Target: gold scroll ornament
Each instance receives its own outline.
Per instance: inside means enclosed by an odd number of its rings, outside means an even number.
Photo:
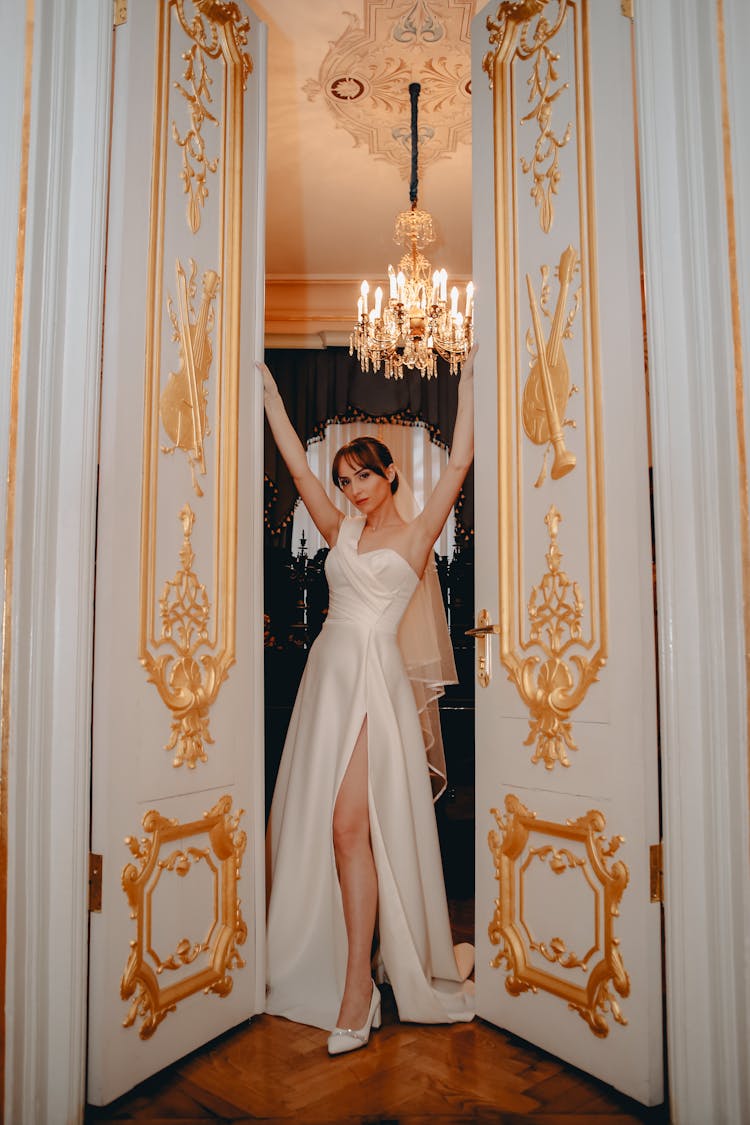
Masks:
[[[170,296],[168,300],[168,310],[173,329],[173,341],[179,344],[179,370],[170,373],[167,384],[160,397],[160,414],[163,425],[173,444],[161,447],[164,453],[170,454],[179,448],[186,453],[190,467],[193,487],[200,498],[203,494],[195,472],[206,475],[204,440],[209,431],[207,424],[207,384],[213,355],[210,336],[214,323],[213,305],[219,286],[219,275],[213,270],[207,270],[203,277],[202,303],[196,316],[192,303],[196,291],[195,280],[197,269],[195,262],[190,259],[191,272],[189,281],[181,262],[176,262],[177,294],[177,312]]]
[[[605,817],[600,811],[591,810],[583,816],[560,823],[537,819],[514,794],[505,797],[505,816],[494,808],[490,810],[500,831],[491,830],[487,836],[499,887],[494,914],[487,930],[491,943],[503,946],[491,963],[493,968],[506,967],[505,989],[512,995],[542,990],[562,999],[586,1021],[594,1035],[604,1039],[609,1033],[608,1016],[621,1025],[627,1024],[615,994],[627,998],[631,984],[622,959],[619,940],[614,936],[614,920],[619,914],[619,905],[629,881],[629,869],[623,861],[609,862],[624,841],[622,836],[604,837]],[[571,874],[584,880],[592,895],[591,932],[587,949],[579,955],[568,949],[564,938],[556,935],[543,942],[536,937],[525,910],[526,883],[532,865],[542,863],[554,878],[566,878]],[[563,972],[586,976],[584,985],[531,962],[533,952]],[[530,836],[539,845],[529,847]]]
[[[235,659],[227,650],[218,655],[210,651],[209,622],[211,609],[205,585],[200,582],[192,567],[195,559],[191,541],[195,516],[188,504],[180,512],[183,529],[183,542],[180,552],[181,568],[165,584],[159,603],[162,626],[159,646],[168,646],[171,651],[154,657],[149,651],[141,659],[148,673],[148,680],[155,685],[161,698],[173,714],[172,735],[165,748],[170,751],[177,747],[173,765],[178,766],[186,762],[189,768],[195,768],[197,761],[207,761],[204,744],[213,742],[209,730],[209,711]],[[202,648],[207,650],[196,660],[197,655]]]
[[[170,1011],[183,999],[200,991],[226,997],[234,984],[229,970],[245,966],[237,948],[247,940],[247,927],[242,916],[237,890],[247,838],[238,825],[243,810],[231,816],[232,798],[225,794],[201,819],[184,825],[151,809],[142,817],[147,838],[127,837],[126,843],[138,864],[128,863],[122,871],[122,885],[130,906],[131,916],[137,923],[137,937],[129,943],[131,950],[121,983],[121,999],[132,1001],[122,1026],[129,1027],[141,1016],[140,1039],[149,1039]],[[181,938],[172,952],[161,957],[155,947],[161,887],[169,872],[186,881],[186,894],[190,894],[189,874],[201,862],[211,871],[211,892],[202,905],[205,928],[197,939]],[[178,981],[163,984],[165,978],[200,959],[200,967],[191,975],[182,975]],[[202,904],[196,903],[196,915]]]
[[[534,356],[531,337],[527,334],[527,347],[533,357],[530,373],[524,387],[522,405],[522,420],[525,433],[534,444],[546,446],[542,468],[534,487],[540,487],[546,476],[547,457],[549,450],[553,450],[553,462],[550,472],[552,479],[560,479],[575,468],[577,456],[566,448],[563,430],[563,426],[574,426],[574,422],[565,418],[565,411],[569,397],[578,389],[571,385],[568,365],[562,341],[572,335],[572,325],[580,304],[580,289],[576,292],[571,310],[567,313],[568,292],[578,263],[577,254],[571,245],[562,252],[558,268],[559,289],[548,340],[544,340],[539,309],[530,276],[526,275],[536,352]],[[548,281],[549,269],[545,265],[542,269],[542,309],[549,316],[546,305],[549,292]]]
[[[190,119],[189,127],[182,136],[173,120],[172,125],[172,138],[182,151],[182,178],[184,190],[188,196],[187,217],[191,231],[196,234],[201,224],[201,212],[209,193],[207,183],[208,173],[216,174],[220,157],[210,159],[207,155],[203,126],[206,120],[218,127],[220,123],[210,109],[212,80],[207,67],[206,58],[218,58],[223,53],[237,59],[242,70],[243,88],[253,68],[252,59],[242,49],[247,43],[249,20],[243,17],[237,4],[214,0],[195,0],[188,6],[184,0],[174,0],[174,8],[183,30],[193,41],[192,47],[181,55],[186,65],[181,80],[173,84],[185,101]],[[192,16],[188,17],[186,6],[192,7]]]
[[[541,658],[535,654],[513,662],[509,674],[530,714],[530,730],[524,744],[529,746],[536,741],[532,762],[543,760],[548,771],[557,762],[569,767],[566,749],[577,749],[572,734],[571,715],[580,704],[604,663],[604,657],[599,653],[591,659],[570,650],[582,640],[583,601],[578,583],[570,579],[562,568],[562,556],[557,540],[562,516],[553,504],[545,517],[549,538],[547,557],[548,571],[532,590],[528,603],[531,642],[540,648],[545,659],[539,666]]]
[[[548,234],[554,219],[553,196],[557,194],[561,178],[558,152],[568,144],[572,134],[572,123],[568,123],[562,137],[558,137],[553,128],[552,117],[554,104],[567,87],[568,83],[555,87],[558,77],[556,65],[561,57],[550,49],[549,43],[561,28],[567,12],[567,0],[556,0],[557,8],[553,18],[548,18],[547,9],[553,0],[505,0],[499,6],[495,17],[488,16],[486,24],[492,49],[483,60],[483,67],[492,82],[495,60],[509,60],[514,53],[519,60],[533,60],[528,81],[530,110],[521,120],[521,124],[535,120],[538,130],[531,159],[521,158],[523,173],[532,175],[531,195],[538,210],[541,229]]]

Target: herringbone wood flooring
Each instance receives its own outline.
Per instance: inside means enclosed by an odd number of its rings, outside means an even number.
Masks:
[[[663,1109],[648,1110],[542,1052],[478,1020],[470,1024],[432,1027],[398,1023],[390,991],[384,988],[384,1024],[365,1049],[332,1060],[326,1055],[326,1033],[265,1014],[224,1036],[146,1082],[105,1109],[88,1109],[86,1123],[137,1121],[188,1125],[194,1122],[300,1122],[306,1125],[389,1122],[399,1125],[464,1122],[523,1123],[527,1125],[630,1125],[637,1122],[662,1123],[668,1119]]]

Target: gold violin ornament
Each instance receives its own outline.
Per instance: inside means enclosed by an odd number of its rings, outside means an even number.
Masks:
[[[202,476],[206,473],[204,441],[208,433],[207,422],[207,385],[213,354],[210,338],[214,320],[213,303],[219,287],[220,277],[214,270],[207,270],[203,276],[203,291],[198,314],[191,319],[191,290],[194,290],[195,263],[191,261],[191,276],[189,282],[179,260],[176,264],[177,288],[177,314],[169,300],[169,311],[174,330],[173,339],[179,344],[180,370],[171,372],[160,400],[160,414],[163,426],[173,445],[162,447],[162,452],[170,454],[179,448],[186,453],[190,464],[193,487],[198,496],[204,495],[196,477],[196,468]]]
[[[579,260],[573,246],[568,246],[562,253],[558,267],[559,291],[548,341],[544,340],[539,308],[530,275],[526,274],[536,353],[529,375],[524,386],[522,402],[522,420],[525,433],[534,444],[553,448],[553,462],[550,472],[552,479],[559,479],[571,472],[576,464],[576,455],[566,448],[563,430],[563,425],[575,425],[564,418],[568,399],[576,388],[571,388],[568,364],[562,344],[563,338],[569,335],[578,305],[577,299],[570,314],[566,315],[568,292]],[[544,464],[534,487],[539,487],[546,477],[546,452]]]

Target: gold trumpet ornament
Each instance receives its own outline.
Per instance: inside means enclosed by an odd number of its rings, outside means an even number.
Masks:
[[[571,312],[566,314],[569,289],[579,261],[574,247],[568,246],[562,253],[558,268],[559,290],[548,341],[544,339],[539,307],[530,275],[526,274],[536,354],[523,390],[522,407],[522,420],[525,433],[534,444],[547,446],[541,472],[534,485],[539,488],[546,477],[547,457],[550,447],[554,453],[550,473],[553,480],[560,479],[572,471],[576,464],[576,455],[566,447],[563,429],[565,425],[573,427],[575,423],[565,418],[565,411],[569,397],[578,389],[571,385],[568,365],[562,341],[572,334],[572,324],[579,306],[580,289],[576,294]],[[544,306],[544,290],[541,300]]]

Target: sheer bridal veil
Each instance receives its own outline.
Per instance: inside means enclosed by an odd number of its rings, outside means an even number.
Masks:
[[[445,693],[444,685],[458,683],[454,657],[434,555],[432,550],[427,566],[403,617],[398,632],[398,642],[417,705],[433,791],[433,800],[437,800],[446,788],[446,766],[438,703]],[[397,468],[399,485],[394,497],[397,510],[402,519],[410,522],[420,513],[414,495],[405,477]]]

